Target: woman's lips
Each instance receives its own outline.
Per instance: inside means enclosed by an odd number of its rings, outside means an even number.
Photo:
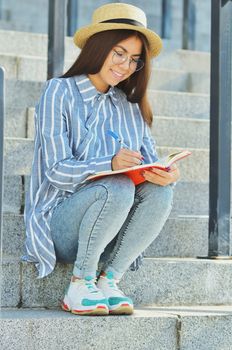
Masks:
[[[113,75],[116,79],[121,80],[124,76],[124,74],[122,74],[111,69],[111,71]]]

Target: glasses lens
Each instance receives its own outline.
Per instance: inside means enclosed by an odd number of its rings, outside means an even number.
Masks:
[[[114,51],[112,58],[112,62],[115,64],[121,64],[127,61],[128,60],[128,56],[125,53]],[[137,71],[141,70],[144,66],[144,62],[140,59],[135,60],[131,59],[129,63],[129,66],[132,71]]]
[[[126,61],[127,59],[127,58],[126,54],[122,53],[121,53],[114,51],[112,58],[113,63],[116,64],[120,64]]]
[[[139,60],[138,58],[136,67],[135,71],[137,71],[141,70],[144,66],[144,62],[140,59]]]

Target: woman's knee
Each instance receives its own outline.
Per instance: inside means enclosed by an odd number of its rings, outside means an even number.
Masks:
[[[165,211],[165,210],[169,210],[172,208],[173,200],[173,190],[172,186],[169,185],[165,186],[160,186],[152,183],[146,182],[139,192],[143,199],[146,199],[149,203],[149,205],[155,205],[156,208],[159,207]]]
[[[160,203],[164,205],[166,209],[171,209],[173,202],[173,190],[172,186],[168,185],[166,186],[159,186],[159,193],[158,195],[160,199]]]
[[[116,207],[121,206],[130,207],[134,204],[135,188],[134,183],[127,177],[123,175],[119,175],[115,176],[109,176],[103,179],[103,181],[96,182],[96,199],[106,199],[114,203]]]

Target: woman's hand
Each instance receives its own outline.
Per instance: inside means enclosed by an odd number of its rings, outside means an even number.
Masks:
[[[143,176],[145,179],[145,180],[161,186],[165,186],[175,182],[180,179],[180,172],[176,164],[173,164],[169,172],[162,170],[154,168],[148,171],[143,171]]]
[[[141,164],[142,158],[142,156],[140,152],[133,151],[128,149],[122,148],[112,159],[112,163],[111,161],[112,166],[112,170],[118,170],[123,169],[128,167],[132,167]]]

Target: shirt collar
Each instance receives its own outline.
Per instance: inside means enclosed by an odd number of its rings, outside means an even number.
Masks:
[[[87,103],[92,102],[95,98],[99,99],[103,96],[107,97],[107,96],[111,97],[112,101],[112,102],[116,103],[117,101],[117,94],[113,86],[112,88],[112,85],[106,93],[99,92],[88,77],[87,75],[78,75],[80,76],[75,76],[75,80],[79,90],[84,102]]]

